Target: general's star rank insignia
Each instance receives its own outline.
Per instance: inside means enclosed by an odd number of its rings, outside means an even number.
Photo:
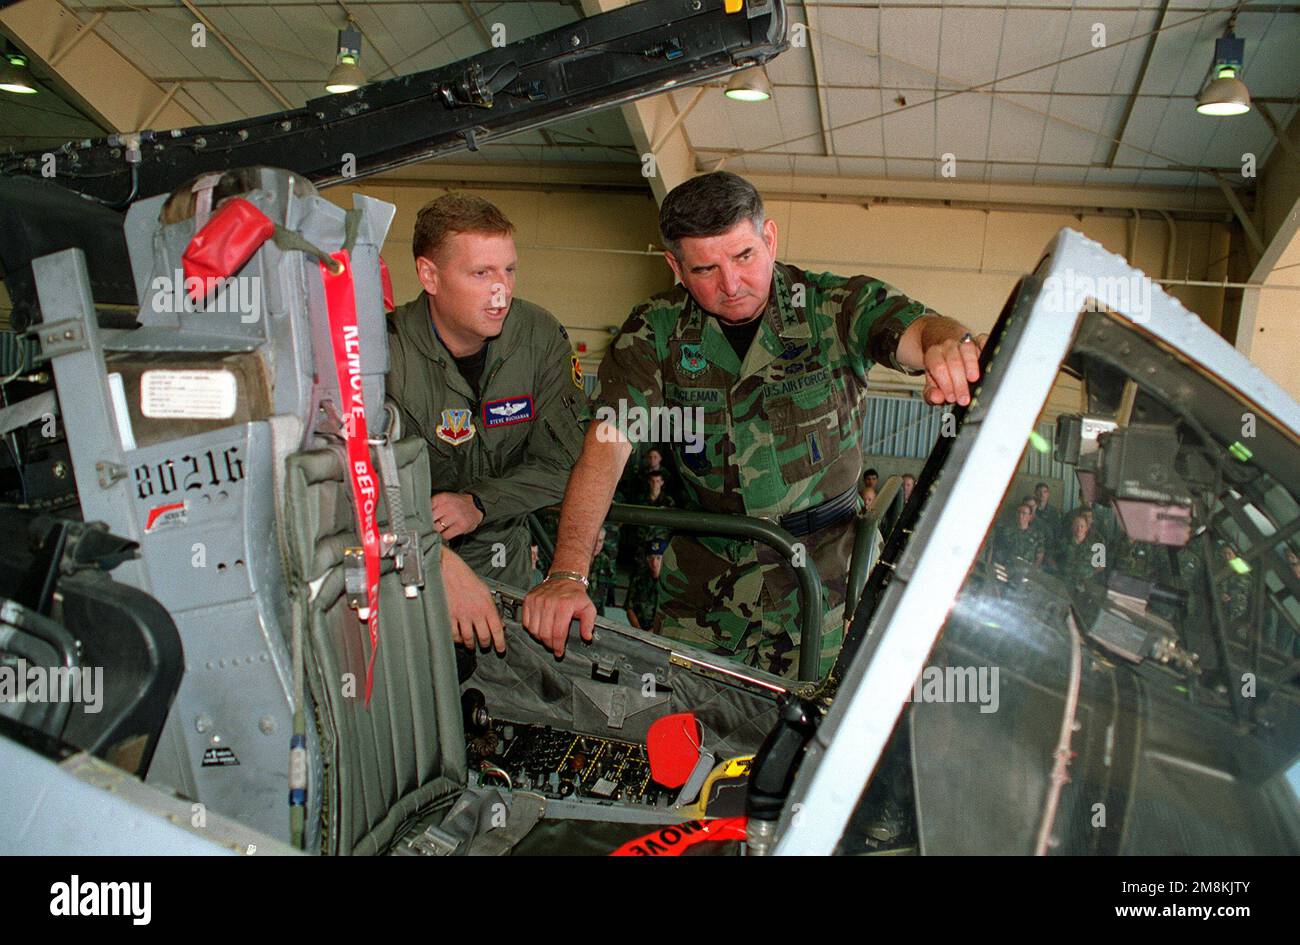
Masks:
[[[681,349],[680,367],[690,375],[697,375],[703,372],[707,367],[707,363],[704,358],[701,344],[682,344]]]
[[[472,412],[468,409],[446,409],[441,412],[441,424],[435,431],[437,438],[456,446],[467,442],[474,437],[476,431],[472,419]]]

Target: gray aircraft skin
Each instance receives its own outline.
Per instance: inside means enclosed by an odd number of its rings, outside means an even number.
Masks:
[[[1276,384],[1141,272],[1080,233],[1063,229],[1011,298],[993,334],[985,378],[954,439],[940,438],[904,517],[902,536],[872,580],[846,644],[838,693],[809,746],[779,828],[778,854],[861,852],[881,847],[876,837],[905,829],[871,820],[902,797],[918,852],[1044,854],[1295,854],[1300,847],[1298,675],[1300,671],[1300,570],[1295,553],[1300,473],[1296,462],[1300,409]],[[1035,431],[1054,385],[1063,381],[1080,387],[1078,417],[1057,417],[1055,455],[1097,506],[1086,540],[1102,567],[1080,580],[995,553],[999,516],[1008,529],[1024,491],[1012,487],[1023,454],[1050,448]],[[911,794],[881,780],[891,773]]]
[[[36,327],[58,394],[0,411],[4,432],[59,409],[84,517],[136,552],[88,574],[69,553],[41,612],[7,599],[0,607],[0,673],[22,657],[34,665],[104,671],[101,694],[110,714],[150,701],[159,724],[111,742],[84,701],[53,713],[35,702],[0,702],[0,852],[47,854],[324,854],[603,853],[650,834],[660,852],[698,831],[700,819],[745,812],[743,793],[700,784],[712,764],[755,756],[754,783],[783,740],[791,705],[808,716],[790,787],[750,820],[750,841],[692,848],[783,854],[1013,854],[1298,853],[1300,831],[1294,768],[1300,751],[1297,676],[1300,672],[1300,406],[1138,270],[1078,233],[1063,229],[1008,301],[984,355],[985,373],[971,407],[955,411],[955,436],[941,437],[902,513],[886,510],[898,484],[887,484],[859,524],[876,557],[838,663],[824,679],[792,683],[602,617],[591,645],[574,638],[558,662],[517,624],[522,589],[494,587],[507,630],[506,656],[480,653],[472,677],[459,682],[439,572],[441,543],[430,519],[427,449],[383,405],[387,357],[378,255],[395,208],[359,195],[345,211],[292,171],[255,167],[225,175],[222,196],[241,196],[299,242],[267,241],[236,274],[256,289],[194,307],[167,290],[203,214],[164,193],[132,204],[124,228],[140,313],[134,330],[101,326],[84,252],[69,249],[32,262],[43,319]],[[372,692],[365,691],[373,650],[358,611],[367,604],[340,417],[346,402],[328,329],[327,276],[302,241],[327,254],[347,248],[360,351],[356,372],[371,440],[382,556]],[[1051,449],[1093,504],[1087,573],[1001,554],[1023,454]],[[703,751],[685,785],[670,788],[651,779],[645,740],[657,719],[692,711]],[[95,635],[109,613],[137,617],[148,652],[126,667]],[[1046,410],[1055,383],[1079,389],[1077,411]],[[139,673],[175,661],[175,684],[146,690]],[[1053,445],[1035,432],[1045,418],[1057,422]]]

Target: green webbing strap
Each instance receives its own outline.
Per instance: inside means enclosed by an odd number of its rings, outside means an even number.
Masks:
[[[276,224],[272,238],[275,245],[283,251],[301,251],[317,259],[329,267],[332,272],[336,272],[336,264],[329,254],[308,240],[299,233]],[[345,211],[345,234],[341,249],[351,254],[358,236],[361,218],[361,210]]]
[[[277,224],[274,231],[273,240],[276,246],[283,251],[300,251],[317,259],[326,265],[333,272],[337,271],[338,265],[328,254],[296,232],[285,228]]]
[[[361,210],[354,209],[345,212],[345,234],[342,249],[350,254],[354,248],[359,229],[361,214]]]

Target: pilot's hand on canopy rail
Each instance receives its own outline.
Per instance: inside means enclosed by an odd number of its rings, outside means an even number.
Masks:
[[[503,623],[496,605],[486,585],[461,558],[444,545],[441,552],[441,571],[451,625],[453,639],[472,650],[479,646],[492,647],[499,653],[504,653],[506,646]]]
[[[970,403],[972,386],[980,377],[979,356],[988,338],[987,334],[975,335],[960,323],[936,314],[929,314],[910,324],[898,342],[897,358],[901,365],[912,370],[925,370],[926,384],[923,396],[926,403],[934,405],[953,403],[965,406]]]

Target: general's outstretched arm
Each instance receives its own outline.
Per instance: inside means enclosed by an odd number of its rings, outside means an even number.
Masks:
[[[896,358],[900,365],[909,370],[924,370],[926,374],[925,401],[930,404],[955,403],[966,405],[970,403],[970,386],[980,378],[979,356],[988,335],[973,336],[965,326],[953,319],[930,313],[911,323],[899,340]]]
[[[632,451],[632,445],[610,424],[600,421],[590,426],[578,461],[570,475],[562,507],[552,571],[588,575],[597,536],[606,516],[622,471]],[[529,591],[523,605],[522,622],[525,628],[558,657],[562,657],[573,617],[579,618],[582,638],[590,642],[595,618],[595,608],[583,585],[575,580],[553,577]]]

